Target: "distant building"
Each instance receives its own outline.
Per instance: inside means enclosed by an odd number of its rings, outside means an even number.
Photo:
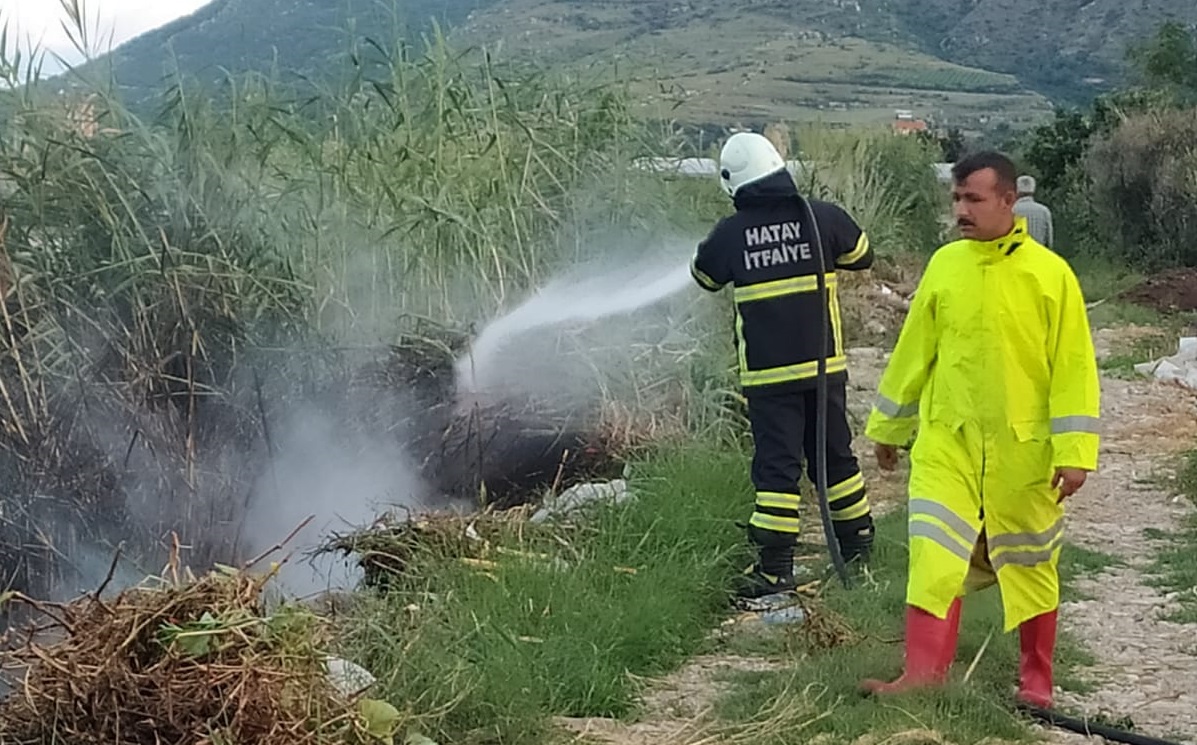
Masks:
[[[928,130],[928,126],[926,122],[920,119],[897,119],[892,124],[893,130],[896,134],[903,135],[907,135],[919,132],[924,132]]]

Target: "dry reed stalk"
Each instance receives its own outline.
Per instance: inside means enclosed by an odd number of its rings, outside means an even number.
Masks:
[[[419,558],[425,556],[473,561],[488,561],[505,552],[499,545],[501,536],[509,531],[517,537],[516,544],[522,546],[528,542],[524,532],[531,507],[524,506],[504,511],[487,510],[479,514],[412,517],[401,521],[388,517],[381,518],[370,528],[347,535],[334,535],[315,551],[317,555],[331,553],[357,557],[357,563],[365,570],[365,584],[383,586],[396,579],[410,576],[416,572]],[[527,558],[535,555],[523,550],[507,550],[506,552]]]
[[[97,591],[66,605],[42,603],[19,594],[13,599],[26,603],[51,622],[16,649],[2,655],[5,668],[23,670],[14,694],[0,705],[0,741],[21,745],[58,741],[127,745],[237,742],[247,744],[276,745],[368,742],[357,702],[340,694],[327,676],[328,625],[306,610],[286,606],[268,614],[261,595],[272,574],[256,576],[230,569],[180,581],[177,553],[166,569],[172,578],[131,588],[104,602]]]

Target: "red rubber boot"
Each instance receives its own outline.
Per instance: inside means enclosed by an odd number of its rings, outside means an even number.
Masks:
[[[1020,626],[1020,656],[1019,675],[1020,683],[1017,697],[1019,701],[1040,708],[1051,708],[1053,700],[1053,659],[1057,628],[1058,611],[1052,611],[1029,620]]]
[[[869,678],[861,682],[860,688],[863,692],[875,695],[885,695],[898,694],[919,688],[941,685],[945,682],[956,652],[962,601],[958,597],[950,607],[946,618],[942,620],[914,606],[907,606],[905,644],[905,663],[902,675],[892,683]]]
[[[942,679],[946,681],[948,674],[956,656],[962,611],[962,599],[958,597],[953,602],[944,621],[946,627],[944,633],[944,647],[942,651],[940,672]]]

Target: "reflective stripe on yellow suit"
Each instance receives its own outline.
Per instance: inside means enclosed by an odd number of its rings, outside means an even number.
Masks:
[[[1003,598],[1006,631],[1058,606],[1058,557],[1063,535],[1063,511],[1049,482],[1058,466],[1096,470],[1098,449],[1099,381],[1084,301],[1074,273],[1062,259],[1027,236],[1025,220],[1019,219],[1012,234],[993,242],[961,240],[941,248],[930,260],[879,388],[879,396],[866,428],[866,435],[877,442],[904,446],[918,430],[912,451],[909,496],[910,573],[907,602],[943,618],[966,583],[975,546],[984,531],[988,553]]]
[[[979,590],[988,584],[984,564],[973,552],[981,537],[983,504],[985,540],[989,559],[1001,587],[1007,630],[1058,606],[1059,592],[1056,568],[1062,536],[1062,510],[1050,485],[1051,453],[1047,437],[985,435],[971,422],[954,431],[934,422],[923,426],[911,454],[909,517],[910,568],[907,602],[943,618],[953,600],[965,590]]]

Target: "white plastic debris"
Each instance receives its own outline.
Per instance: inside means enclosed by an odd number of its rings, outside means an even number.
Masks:
[[[759,615],[758,620],[763,624],[769,626],[799,624],[805,622],[806,618],[805,610],[800,606],[797,605],[765,612]]]
[[[352,697],[373,685],[377,680],[369,671],[354,663],[338,657],[329,656],[326,660],[329,680],[342,696]]]
[[[529,519],[534,523],[540,523],[552,517],[565,516],[585,506],[607,502],[619,504],[632,496],[625,479],[617,479],[609,482],[594,482],[575,485],[555,498],[549,501]]]
[[[1176,382],[1188,388],[1197,390],[1197,337],[1182,337],[1179,341],[1177,354],[1151,362],[1139,364],[1134,367],[1136,373],[1166,382]]]

